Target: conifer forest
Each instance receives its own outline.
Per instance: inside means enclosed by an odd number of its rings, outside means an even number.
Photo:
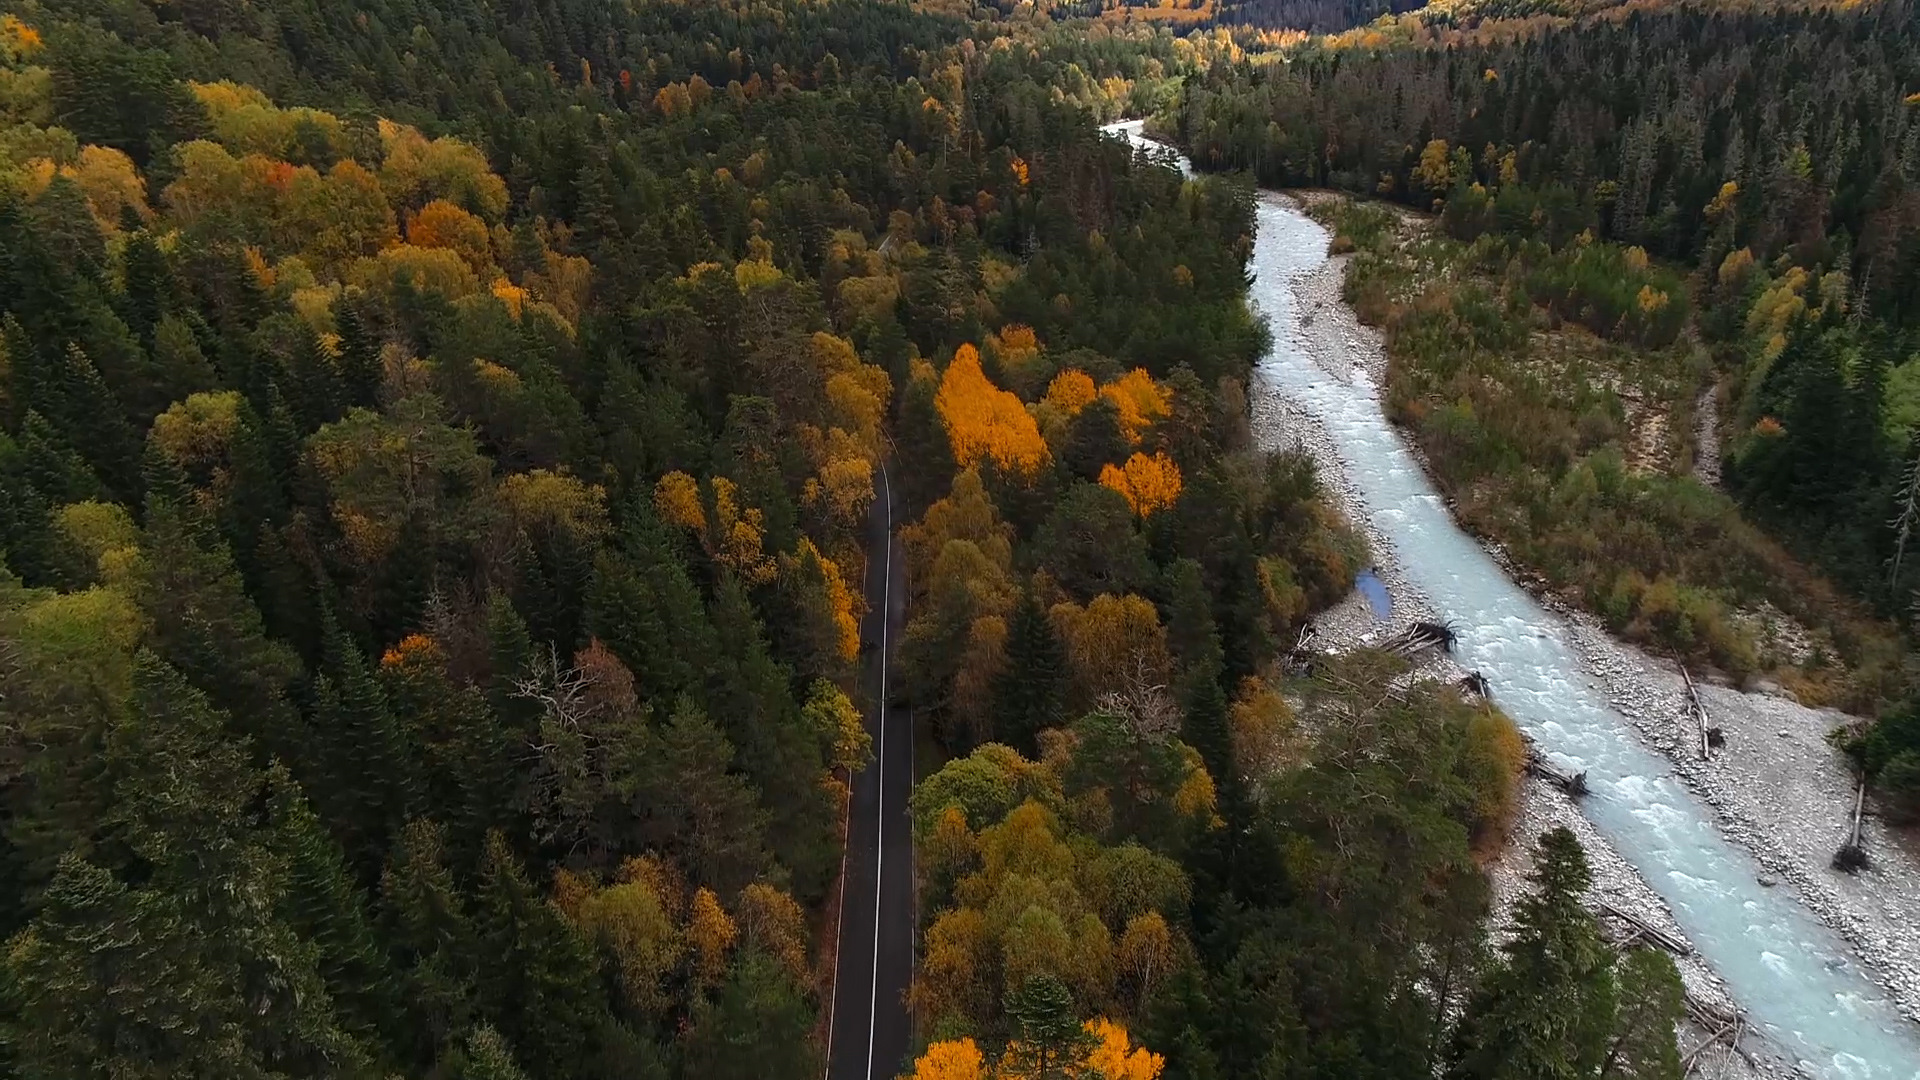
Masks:
[[[1600,867],[1569,828],[1525,829],[1530,737],[1486,694],[1398,648],[1313,649],[1314,626],[1381,556],[1322,459],[1266,430],[1259,370],[1277,331],[1249,298],[1262,189],[1303,189],[1346,264],[1343,300],[1385,343],[1382,403],[1467,531],[1500,548],[1515,579],[1698,680],[1837,709],[1831,756],[1863,785],[1865,814],[1920,848],[1920,111],[1920,5],[1904,0],[1113,0],[0,0],[0,1080],[841,1080],[1536,1080],[1682,1080],[1692,999],[1669,952],[1614,936],[1587,900]],[[882,866],[859,876],[862,790],[896,753],[914,782],[895,789],[912,894],[902,993],[879,989]],[[1190,178],[1101,127],[1132,118],[1193,160]],[[841,1045],[855,998],[862,1041],[898,1034],[898,1061]],[[872,933],[874,992],[846,948]],[[1520,866],[1503,900],[1491,867]]]

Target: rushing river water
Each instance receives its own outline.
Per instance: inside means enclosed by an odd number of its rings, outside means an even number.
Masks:
[[[1920,1031],[1907,1022],[1857,966],[1846,944],[1807,911],[1789,888],[1763,888],[1754,861],[1719,834],[1710,812],[1673,777],[1667,762],[1642,746],[1629,724],[1593,684],[1555,617],[1548,615],[1461,529],[1384,414],[1370,384],[1333,377],[1309,355],[1291,282],[1325,262],[1329,235],[1288,201],[1269,195],[1259,202],[1252,299],[1271,323],[1275,342],[1258,373],[1322,424],[1406,578],[1460,634],[1455,654],[1464,667],[1485,673],[1502,708],[1559,764],[1587,772],[1591,793],[1582,803],[1584,812],[1670,906],[1680,926],[1754,1021],[1809,1073],[1838,1080],[1920,1080]],[[1113,127],[1142,143],[1138,123]]]

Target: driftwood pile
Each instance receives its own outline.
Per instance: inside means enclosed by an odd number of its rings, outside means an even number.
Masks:
[[[1457,640],[1457,633],[1451,624],[1426,621],[1417,621],[1381,643],[1378,648],[1410,659],[1429,650],[1437,648],[1450,652]]]

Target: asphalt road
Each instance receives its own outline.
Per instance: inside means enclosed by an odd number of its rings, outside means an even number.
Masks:
[[[908,801],[913,781],[913,740],[908,710],[888,708],[889,666],[901,635],[905,615],[904,556],[894,535],[895,506],[886,469],[882,466],[868,523],[868,563],[864,589],[868,613],[862,625],[862,682],[870,705],[866,718],[875,758],[853,781],[839,928],[839,943],[826,1080],[890,1080],[908,1068],[909,1027],[905,999],[914,966],[913,856]]]

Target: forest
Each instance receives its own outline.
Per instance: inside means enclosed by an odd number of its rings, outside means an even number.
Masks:
[[[1784,72],[1751,60],[1776,27],[1739,23],[1691,38],[1656,18],[1624,36],[1362,49],[1320,42],[1283,71],[1258,61],[1261,36],[1050,6],[834,0],[652,0],[642,3],[0,0],[0,1019],[0,1075],[13,1077],[812,1078],[821,1072],[848,783],[872,756],[860,685],[864,524],[882,464],[901,493],[910,600],[895,675],[922,728],[912,809],[920,916],[912,1056],[887,1070],[935,1078],[1677,1076],[1678,974],[1660,953],[1612,950],[1579,900],[1591,873],[1572,835],[1509,836],[1526,747],[1490,703],[1365,652],[1305,674],[1283,663],[1308,616],[1344,596],[1367,552],[1302,455],[1262,452],[1248,427],[1249,378],[1269,336],[1246,302],[1255,182],[1333,184],[1445,209],[1449,241],[1540,305],[1645,349],[1696,347],[1725,382],[1739,507],[1851,591],[1846,626],[1904,618],[1904,532],[1806,479],[1845,475],[1856,493],[1910,494],[1905,369],[1920,271],[1913,114],[1870,104],[1915,80],[1907,8],[1787,16],[1803,60]],[[1717,112],[1682,79],[1814,80],[1838,54],[1859,74],[1798,114]],[[1189,182],[1099,132],[1100,121],[1159,113],[1217,174]],[[1489,937],[1487,860],[1509,843],[1535,852],[1533,882],[1499,943]],[[1885,776],[1920,775],[1920,727],[1898,710],[1856,750]],[[1881,437],[1838,469],[1819,408],[1870,417]],[[1399,249],[1360,219],[1342,229],[1391,276]],[[1628,263],[1666,307],[1597,286]],[[1675,72],[1653,92],[1627,55]],[[1573,259],[1583,234],[1608,263]]]

